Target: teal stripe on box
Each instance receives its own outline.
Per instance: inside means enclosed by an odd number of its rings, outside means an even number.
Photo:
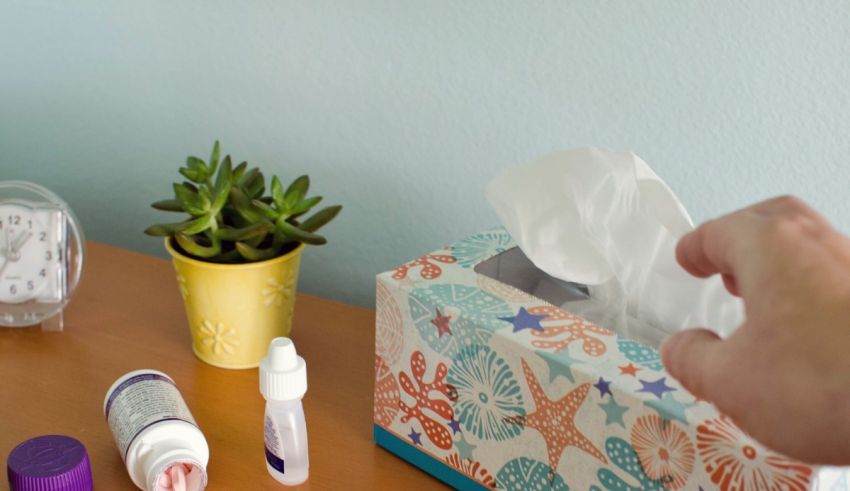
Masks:
[[[488,488],[479,483],[439,460],[417,449],[375,423],[374,428],[374,439],[377,444],[449,485],[460,490],[487,490]]]

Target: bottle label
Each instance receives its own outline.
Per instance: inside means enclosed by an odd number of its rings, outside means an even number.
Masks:
[[[264,423],[264,434],[265,452],[266,460],[270,466],[279,472],[284,474],[284,455],[282,446],[279,438],[277,429],[272,419],[266,416]]]
[[[178,420],[197,425],[179,391],[171,379],[155,373],[143,373],[129,378],[114,389],[107,400],[105,411],[107,421],[116,443],[125,461],[130,445],[143,430],[162,421]]]

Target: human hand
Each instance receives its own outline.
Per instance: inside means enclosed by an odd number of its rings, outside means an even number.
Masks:
[[[850,240],[835,230],[822,216],[795,197],[781,197],[762,202],[704,224],[680,240],[676,252],[679,263],[690,273],[701,278],[720,273],[729,291],[743,299],[747,316],[741,327],[724,340],[706,329],[692,329],[673,334],[661,347],[662,360],[668,371],[695,395],[713,403],[753,437],[776,451],[811,463],[850,464]]]

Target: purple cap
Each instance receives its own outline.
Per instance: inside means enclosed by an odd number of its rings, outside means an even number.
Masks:
[[[9,455],[7,462],[7,471],[11,491],[92,491],[93,485],[89,457],[82,443],[71,437],[60,435],[46,435],[30,439],[16,446]]]

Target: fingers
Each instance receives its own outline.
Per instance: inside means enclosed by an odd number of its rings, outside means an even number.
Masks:
[[[662,361],[668,372],[693,394],[700,398],[708,400],[714,400],[714,396],[719,387],[712,385],[711,380],[721,367],[717,360],[717,352],[722,341],[715,333],[706,329],[689,329],[672,334],[660,348]]]
[[[681,238],[676,247],[676,258],[680,265],[691,274],[698,277],[707,277],[717,273],[734,275],[741,253],[740,249],[751,229],[751,217],[743,210],[706,222],[690,233]]]
[[[736,293],[740,284],[739,271],[748,259],[767,246],[772,246],[775,241],[771,231],[780,230],[790,224],[796,227],[805,226],[809,229],[830,227],[826,219],[796,197],[783,196],[761,202],[703,224],[692,232],[682,237],[677,245],[676,252],[677,260],[685,270],[697,277],[706,277],[719,273],[727,276],[724,280],[732,293]]]

